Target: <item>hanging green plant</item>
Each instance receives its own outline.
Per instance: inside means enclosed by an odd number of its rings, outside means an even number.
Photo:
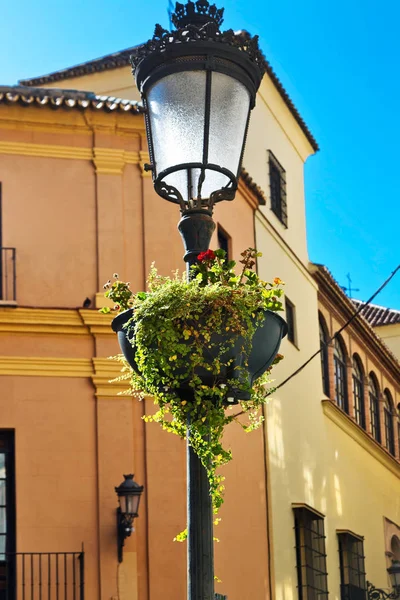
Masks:
[[[116,303],[114,309],[120,314],[114,319],[113,328],[118,334],[121,347],[130,366],[123,376],[130,379],[131,392],[140,399],[150,394],[158,408],[155,414],[146,416],[144,420],[158,422],[164,429],[184,439],[190,427],[189,443],[206,468],[215,515],[223,502],[224,478],[217,470],[232,459],[231,450],[223,447],[222,440],[225,427],[235,421],[246,431],[251,431],[261,424],[260,408],[265,401],[272,366],[283,358],[277,353],[281,339],[286,333],[286,324],[277,312],[282,310],[283,283],[278,277],[271,282],[261,281],[254,269],[256,258],[262,254],[251,248],[242,253],[241,273],[235,274],[235,262],[226,258],[226,253],[222,249],[200,253],[197,264],[191,267],[191,281],[176,273],[171,277],[160,276],[153,265],[148,280],[148,291],[134,294],[129,290],[129,283],[121,282],[115,273],[113,282],[106,283],[106,297]],[[242,419],[232,411],[232,404],[241,403]],[[103,308],[101,312],[111,312],[110,308]]]

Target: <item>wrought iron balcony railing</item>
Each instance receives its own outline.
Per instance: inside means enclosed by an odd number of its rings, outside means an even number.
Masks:
[[[0,600],[84,600],[84,550],[80,552],[64,553],[65,552],[45,553],[8,553],[0,554]]]
[[[0,301],[16,301],[16,248],[4,247],[0,247]]]

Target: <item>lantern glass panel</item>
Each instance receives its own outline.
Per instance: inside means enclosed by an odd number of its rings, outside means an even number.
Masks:
[[[398,561],[393,561],[393,563],[389,570],[392,586],[397,589],[400,589],[400,562]]]
[[[229,170],[235,178],[238,174],[239,165],[250,106],[250,93],[244,85],[235,79],[223,73],[212,72],[211,77],[210,110],[209,131],[208,140],[204,140],[205,128],[207,71],[178,72],[167,76],[156,82],[150,89],[147,95],[147,104],[149,113],[156,177],[166,169],[190,163],[210,163]],[[228,185],[231,179],[222,173],[211,169],[205,170],[205,177],[199,190],[200,168],[182,166],[182,169],[164,176],[163,181],[168,185],[175,187],[186,202],[191,198],[209,198],[212,193]]]
[[[238,172],[240,158],[244,141],[245,132],[250,105],[250,94],[246,87],[237,80],[223,73],[213,72],[212,77],[210,119],[209,150],[208,162],[219,165],[229,170],[236,176]]]
[[[190,162],[201,162],[203,151],[206,73],[205,71],[191,71],[171,74],[161,79],[152,86],[147,95],[147,103],[149,112],[156,171],[157,175],[169,167]],[[181,182],[187,180],[178,173],[170,176],[168,183],[182,190]]]
[[[120,502],[121,512],[124,514],[137,514],[138,510],[138,507],[140,499],[139,493],[134,495],[120,496]]]

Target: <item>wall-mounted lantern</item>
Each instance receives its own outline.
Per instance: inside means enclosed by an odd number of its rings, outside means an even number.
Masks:
[[[368,600],[395,600],[400,599],[400,561],[396,560],[393,560],[392,564],[387,570],[388,574],[389,574],[392,586],[392,591],[388,592],[383,589],[377,588],[369,582],[367,582],[367,590]]]
[[[387,570],[389,574],[391,581],[392,587],[395,592],[397,592],[397,597],[400,597],[400,561],[398,560],[393,560],[392,565]]]
[[[144,488],[134,481],[134,474],[124,475],[124,480],[115,490],[118,496],[119,506],[117,509],[117,537],[118,561],[122,563],[123,557],[123,548],[125,539],[130,536],[133,530],[133,520],[138,517],[138,509],[141,495]]]

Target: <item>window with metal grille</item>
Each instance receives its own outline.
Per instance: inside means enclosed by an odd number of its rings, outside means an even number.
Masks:
[[[393,420],[393,401],[390,393],[387,388],[384,393],[384,410],[385,432],[385,441],[387,450],[393,455],[395,455],[394,431]]]
[[[371,371],[369,378],[369,400],[370,410],[371,432],[373,437],[379,442],[381,442],[381,431],[379,409],[379,389],[376,377]]]
[[[271,209],[284,226],[288,227],[286,191],[286,172],[271,151],[269,151],[269,175],[270,189]]]
[[[353,355],[352,370],[352,381],[353,399],[355,420],[361,427],[365,429],[365,419],[364,396],[364,372],[361,361],[358,355]]]
[[[295,345],[297,346],[296,323],[295,312],[295,308],[291,301],[285,296],[285,313],[288,330],[287,335],[287,339]]]
[[[347,531],[338,531],[339,552],[341,584],[341,600],[366,600],[366,582],[364,560],[363,541],[363,537],[359,536]]]
[[[334,363],[335,385],[335,399],[339,407],[346,412],[348,412],[347,376],[346,361],[346,354],[344,344],[340,338],[336,338],[334,345]]]
[[[319,315],[319,325],[320,343],[321,369],[322,377],[323,391],[325,395],[329,396],[330,392],[329,387],[329,377],[328,354],[328,349],[327,342],[329,338],[325,321],[321,315]]]
[[[328,595],[326,561],[324,526],[324,516],[305,505],[293,505],[295,520],[296,562],[298,581],[298,588],[299,600],[328,600]]]
[[[218,243],[218,247],[226,252],[226,258],[229,259],[231,258],[230,245],[231,247],[231,238],[227,232],[218,224],[217,231]]]

